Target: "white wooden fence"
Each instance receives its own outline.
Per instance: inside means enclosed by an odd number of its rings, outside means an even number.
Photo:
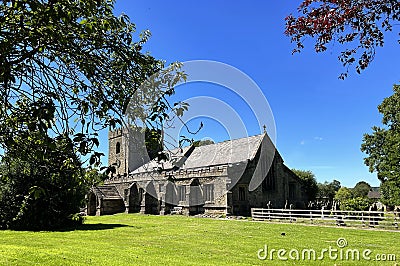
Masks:
[[[344,226],[348,225],[355,226],[385,227],[389,227],[397,229],[400,222],[399,216],[399,212],[364,211],[352,211],[330,210],[310,210],[288,209],[274,209],[252,208],[251,211],[252,220],[276,221],[295,222],[303,222],[333,224]]]

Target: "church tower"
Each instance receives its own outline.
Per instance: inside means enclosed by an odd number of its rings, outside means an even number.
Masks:
[[[121,175],[128,174],[132,171],[138,168],[151,160],[146,149],[145,140],[145,131],[140,129],[129,129],[124,127],[111,131],[110,130],[108,134],[109,146],[109,152],[108,161],[109,165],[116,165],[116,175]]]

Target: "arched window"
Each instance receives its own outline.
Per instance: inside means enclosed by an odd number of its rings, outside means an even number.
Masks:
[[[120,152],[121,147],[119,146],[121,146],[119,141],[118,143],[117,141],[116,146],[116,154],[119,154]]]
[[[266,177],[263,183],[262,184],[264,190],[267,191],[275,190],[275,169],[274,164],[272,164]]]

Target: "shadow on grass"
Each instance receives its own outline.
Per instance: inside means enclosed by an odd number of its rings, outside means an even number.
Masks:
[[[128,225],[124,224],[106,224],[98,223],[96,224],[84,224],[72,226],[68,226],[60,228],[44,229],[10,229],[10,230],[15,231],[19,231],[40,232],[61,232],[80,231],[93,231],[108,230],[125,227],[129,227],[139,229],[142,227]]]
[[[122,224],[106,224],[98,223],[96,224],[84,224],[72,227],[60,229],[58,230],[51,230],[54,231],[62,232],[69,231],[93,231],[108,230],[118,228],[127,227],[138,228],[140,227]]]

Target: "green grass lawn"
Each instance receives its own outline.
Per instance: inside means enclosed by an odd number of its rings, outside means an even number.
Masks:
[[[400,232],[312,226],[299,224],[277,224],[266,222],[219,220],[179,216],[151,216],[135,214],[119,214],[114,216],[89,217],[83,227],[75,231],[51,232],[0,231],[0,265],[156,265],[287,265],[291,264],[302,265],[358,265],[395,265],[394,261],[388,262],[374,261],[376,254],[395,254],[397,261],[400,261]],[[330,246],[343,251],[343,260],[331,260],[328,253],[324,253],[324,260],[301,260],[301,252],[305,249],[315,249],[318,258],[323,248],[328,250]],[[278,258],[277,252],[273,252],[273,261],[268,257],[264,260],[258,260],[257,255],[258,249],[263,249],[266,244],[269,252],[273,249],[285,249],[288,261],[283,261]],[[345,254],[347,249],[357,249],[361,253],[367,249],[371,250],[370,260],[345,260]],[[337,238],[346,238],[348,245],[341,249],[336,244]],[[296,249],[299,253],[300,260],[289,259],[289,254],[295,258]]]

